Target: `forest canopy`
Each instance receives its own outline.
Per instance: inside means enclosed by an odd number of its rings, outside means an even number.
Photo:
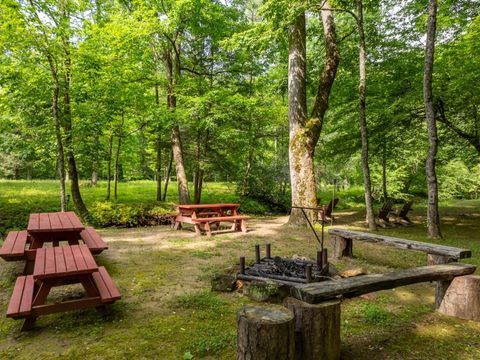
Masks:
[[[300,9],[306,17],[306,105],[310,112],[314,106],[317,88],[327,55],[318,2],[275,0],[216,1],[210,0],[3,0],[0,5],[0,178],[19,179],[57,179],[65,173],[65,180],[116,180],[111,192],[116,194],[117,181],[147,179],[158,182],[157,201],[162,199],[163,181],[173,176],[190,200],[200,202],[203,181],[235,182],[239,194],[287,209],[290,204],[288,97],[289,26]],[[369,130],[370,166],[373,198],[426,196],[425,164],[428,142],[422,91],[427,9],[426,1],[368,1],[363,3],[366,58],[366,120]],[[440,198],[477,198],[480,190],[480,2],[476,0],[446,1],[438,3],[437,36],[433,74],[433,98],[439,141],[437,168]],[[358,124],[358,37],[355,20],[356,2],[340,0],[330,2],[335,20],[339,62],[314,156],[315,174],[318,190],[334,181],[343,186],[362,185],[361,140]],[[57,144],[63,145],[61,156]]]

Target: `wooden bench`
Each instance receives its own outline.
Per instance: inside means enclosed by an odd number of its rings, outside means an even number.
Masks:
[[[94,282],[100,294],[101,301],[107,303],[113,302],[120,299],[121,297],[120,293],[117,288],[104,266],[99,266],[98,271],[92,274]]]
[[[291,288],[291,295],[296,298],[305,302],[313,304],[341,297],[345,298],[349,298],[381,290],[389,289],[416,283],[438,281],[450,281],[456,277],[471,274],[476,270],[476,266],[465,264],[444,264],[442,265],[436,265],[426,266],[402,270],[384,274],[376,274],[366,275],[337,280],[332,280],[301,285],[296,286]],[[440,293],[435,296],[441,296]]]
[[[93,254],[98,254],[102,252],[104,250],[108,249],[108,245],[107,244],[101,237],[93,227],[87,227],[79,233],[81,238],[88,247]]]
[[[27,276],[19,276],[16,281],[12,295],[8,306],[7,313],[7,317],[16,318],[14,319],[20,318],[27,317],[31,314],[34,290],[34,280],[32,275]]]
[[[0,250],[0,257],[7,261],[12,261],[23,260],[25,257],[25,248],[28,241],[29,243],[29,237],[27,231],[23,230],[24,231],[10,231],[7,236]]]
[[[427,264],[443,264],[457,261],[458,259],[471,258],[471,250],[447,246],[410,240],[392,237],[378,234],[361,232],[337,228],[329,229],[330,240],[333,250],[333,256],[338,259],[344,256],[348,257],[352,257],[353,244],[353,240],[379,243],[392,246],[397,248],[420,251],[428,254],[427,260]]]
[[[240,229],[242,232],[246,233],[247,231],[246,221],[248,218],[247,216],[235,215],[229,216],[210,217],[198,218],[192,218],[192,222],[197,226],[203,225],[204,228],[208,236],[211,236],[211,229],[210,224],[214,223],[227,222],[231,222],[233,223],[232,227],[232,231]]]

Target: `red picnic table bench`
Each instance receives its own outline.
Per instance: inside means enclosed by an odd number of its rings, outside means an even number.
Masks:
[[[60,312],[89,308],[103,309],[105,305],[120,299],[120,294],[113,281],[104,267],[98,267],[91,253],[86,245],[69,245],[37,249],[33,274],[17,277],[12,296],[8,305],[7,316],[16,319],[25,319],[22,331],[32,328],[38,316]],[[80,299],[70,300],[47,304],[46,301],[52,287],[62,286],[79,282],[84,288],[86,296]]]
[[[70,245],[78,245],[80,240],[87,245],[92,253],[97,254],[108,248],[108,246],[93,227],[84,227],[74,212],[65,212],[61,213],[39,213],[31,214],[28,223],[27,230],[9,232],[0,250],[0,257],[7,261],[27,260],[25,274],[31,272],[32,264],[35,258],[35,250],[43,247],[45,242],[51,242],[53,246],[58,246],[61,241],[66,241]]]
[[[228,222],[232,223],[231,231],[241,230],[243,232],[247,232],[246,221],[249,218],[238,214],[238,209],[241,204],[231,203],[225,204],[203,204],[181,205],[177,205],[177,214],[174,226],[175,230],[181,229],[183,223],[193,224],[196,234],[201,235],[203,230],[208,236],[212,235],[211,225],[216,224],[218,227],[221,222]]]

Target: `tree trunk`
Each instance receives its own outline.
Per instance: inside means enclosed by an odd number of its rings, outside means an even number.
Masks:
[[[181,140],[180,131],[178,123],[173,124],[171,134],[171,139],[173,158],[175,162],[177,183],[178,187],[179,203],[182,204],[186,204],[190,203],[190,198],[187,178],[185,168]],[[176,49],[175,50],[176,55],[172,57],[172,49],[165,52],[165,65],[168,84],[167,104],[170,111],[173,113],[176,108],[176,102],[175,87],[177,79],[180,75],[179,45],[175,44]]]
[[[118,198],[118,190],[119,170],[119,157],[121,149],[123,133],[124,117],[124,113],[122,113],[122,120],[119,131],[118,138],[117,148],[115,156],[115,164],[114,169],[115,167],[114,176],[114,199],[117,200]]]
[[[164,189],[162,201],[165,201],[168,189],[169,182],[171,175],[172,166],[173,160],[173,152],[170,152],[169,164],[167,169],[167,173],[165,177],[165,180]]]
[[[70,96],[71,61],[70,52],[70,39],[63,37],[62,40],[64,49],[65,57],[64,91],[63,124],[64,122],[65,137],[66,153],[68,165],[68,169],[71,185],[71,193],[73,200],[74,206],[81,218],[86,218],[88,215],[88,211],[83,201],[80,190],[79,181],[73,146],[72,123]],[[64,10],[64,16],[67,16],[66,10]]]
[[[294,317],[291,311],[281,306],[275,305],[247,306],[240,310],[237,316],[237,360],[271,359],[280,360],[295,360]]]
[[[363,4],[362,0],[357,0],[357,23],[359,38],[359,110],[359,120],[361,136],[362,150],[361,155],[363,175],[365,195],[366,214],[366,218],[369,229],[373,231],[377,229],[374,216],[370,173],[368,155],[368,132],[366,118],[366,53],[365,38],[363,20]]]
[[[107,164],[107,189],[106,200],[110,200],[111,190],[111,163],[113,151],[113,132],[110,136],[109,141],[109,146]]]
[[[98,158],[99,140],[99,136],[95,134],[94,143],[94,153],[92,163],[92,172],[91,183],[93,186],[97,186],[98,176]]]
[[[427,224],[428,228],[428,236],[431,238],[441,238],[440,225],[440,221],[438,205],[438,188],[436,172],[436,157],[438,145],[437,129],[433,102],[432,85],[432,81],[434,58],[436,27],[437,0],[429,0],[428,13],[427,34],[425,52],[425,62],[423,86],[425,113],[427,123],[429,143],[429,148],[426,163],[426,174],[428,190]]]
[[[320,79],[311,118],[307,121],[306,87],[306,52],[305,13],[299,14],[289,29],[289,42],[288,111],[290,133],[289,150],[289,160],[292,200],[292,206],[316,207],[317,203],[314,166],[314,151],[322,129],[324,116],[328,107],[328,100],[335,77],[339,61],[339,54],[337,45],[334,18],[329,3],[325,1],[321,13],[322,24],[325,36],[326,55],[324,67]],[[305,224],[306,220],[298,209],[292,209],[289,220],[290,224]],[[309,211],[309,216],[313,219],[315,215],[313,211]]]
[[[388,198],[387,183],[387,176],[386,172],[387,160],[387,146],[385,141],[383,145],[382,160],[382,190],[384,202]]]
[[[303,360],[335,360],[340,359],[340,350],[341,346],[340,339],[340,313],[341,311],[340,300],[336,300],[328,301],[317,304],[310,304],[294,298],[289,297],[284,300],[284,305],[293,312],[295,319],[295,345],[296,359]]]
[[[162,197],[161,178],[162,180],[161,167],[161,132],[159,131],[157,136],[156,149],[156,199],[157,201],[161,201]]]
[[[66,205],[67,207],[66,198],[65,175],[65,160],[62,136],[61,132],[61,128],[59,116],[59,109],[58,105],[59,93],[60,88],[59,87],[58,75],[52,58],[48,53],[47,58],[48,60],[54,86],[53,90],[52,103],[52,114],[54,123],[56,140],[57,144],[57,162],[58,172],[60,184],[60,205],[62,212],[66,211]]]

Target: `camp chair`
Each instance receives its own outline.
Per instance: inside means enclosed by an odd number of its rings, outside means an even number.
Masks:
[[[402,208],[398,210],[394,213],[395,217],[395,222],[404,225],[409,225],[413,224],[411,220],[408,217],[408,212],[412,210],[413,200],[414,199],[410,199],[405,202]]]
[[[340,199],[336,198],[332,200],[331,200],[327,206],[325,207],[324,205],[324,209],[323,211],[324,215],[324,219],[323,220],[328,220],[326,221],[334,220],[334,218],[332,215],[333,210],[336,206],[338,204],[339,200]],[[319,211],[318,216],[318,221],[322,221],[322,215],[322,211]]]
[[[392,211],[394,201],[392,200],[394,199],[388,198],[384,203],[378,214],[378,219],[377,224],[382,227],[390,227],[394,226],[391,222],[390,224],[389,216]]]

